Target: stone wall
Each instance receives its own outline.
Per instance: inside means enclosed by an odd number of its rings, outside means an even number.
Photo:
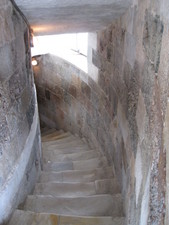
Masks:
[[[0,3],[0,79],[0,224],[6,220],[14,208],[23,201],[27,194],[31,192],[39,172],[40,168],[40,137],[38,116],[36,95],[32,73],[29,40],[29,30],[27,25],[19,13],[14,7],[10,1],[6,0],[2,0]]]
[[[115,170],[120,180],[125,200],[125,205],[127,220],[127,224],[138,224],[142,225],[151,224],[164,224],[165,216],[166,168],[166,150],[164,143],[165,134],[164,129],[167,103],[169,82],[168,78],[169,72],[169,43],[168,39],[169,31],[168,15],[164,9],[164,5],[168,8],[167,2],[151,1],[134,1],[133,5],[123,17],[114,23],[108,28],[98,34],[98,47],[97,51],[93,51],[93,62],[100,70],[98,84],[104,92],[109,100],[108,112],[112,122],[109,128],[113,142],[111,152],[114,157]],[[106,153],[108,148],[105,147]]]
[[[134,1],[132,6],[121,19],[114,22],[106,29],[97,34],[97,51],[94,45],[92,52],[92,57],[93,65],[98,68],[99,72],[96,76],[89,76],[68,63],[54,56],[46,55],[39,58],[39,65],[34,68],[35,77],[38,93],[41,119],[42,125],[46,124],[67,130],[80,135],[86,137],[89,142],[96,146],[101,153],[107,156],[109,164],[114,168],[121,187],[124,198],[124,207],[126,215],[126,224],[135,225],[160,225],[164,224],[166,205],[168,210],[168,204],[165,199],[166,185],[166,156],[167,144],[168,124],[166,111],[169,91],[169,82],[168,78],[169,72],[169,18],[168,14],[169,4],[167,1],[154,1],[145,0],[141,1]],[[167,217],[166,224],[168,224]]]

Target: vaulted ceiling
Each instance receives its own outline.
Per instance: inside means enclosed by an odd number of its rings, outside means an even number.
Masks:
[[[102,29],[110,23],[115,19],[121,16],[130,5],[131,0],[15,0],[16,3],[28,20],[33,30],[35,35],[57,34],[60,33],[83,32],[89,32],[96,31]]]

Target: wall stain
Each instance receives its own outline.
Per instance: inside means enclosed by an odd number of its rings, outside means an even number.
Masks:
[[[58,216],[54,215],[50,215],[50,217],[51,225],[58,225]]]

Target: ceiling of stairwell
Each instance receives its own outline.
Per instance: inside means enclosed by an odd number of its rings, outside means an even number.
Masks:
[[[102,29],[114,20],[123,14],[130,4],[131,0],[15,0],[16,3],[28,20],[30,24],[34,31],[34,35],[58,34],[59,33],[86,32],[96,31]]]

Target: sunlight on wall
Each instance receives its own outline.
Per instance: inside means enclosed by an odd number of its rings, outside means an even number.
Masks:
[[[50,53],[58,56],[68,61],[87,73],[88,72],[87,59],[88,38],[88,33],[78,33],[76,34],[67,34],[57,35],[41,36],[37,36],[33,38],[34,40],[34,46],[35,47],[31,48],[32,53],[32,56]]]

